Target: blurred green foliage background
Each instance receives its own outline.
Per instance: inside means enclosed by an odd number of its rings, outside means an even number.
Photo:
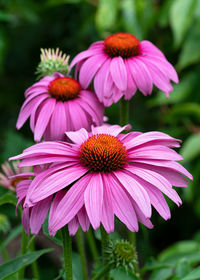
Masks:
[[[19,153],[33,142],[28,122],[18,133],[15,128],[18,113],[24,100],[24,90],[36,81],[34,73],[39,60],[40,48],[54,48],[58,47],[72,58],[79,52],[85,50],[94,41],[102,40],[111,33],[120,32],[130,32],[142,40],[149,40],[162,50],[170,62],[175,66],[181,82],[175,86],[168,99],[156,89],[150,97],[145,97],[139,92],[133,97],[130,103],[130,122],[134,130],[146,131],[155,130],[167,132],[172,136],[184,140],[180,152],[184,158],[183,165],[194,175],[194,181],[189,183],[189,187],[184,190],[179,190],[184,205],[179,208],[171,204],[172,218],[166,222],[159,217],[157,213],[153,213],[153,222],[156,227],[152,230],[146,230],[143,226],[137,235],[139,255],[143,264],[151,254],[155,256],[162,250],[180,240],[193,239],[200,243],[200,189],[199,185],[200,173],[200,91],[199,83],[200,79],[200,0],[42,0],[0,0],[0,110],[1,114],[0,123],[1,134],[0,141],[0,161],[2,162],[12,155]],[[111,107],[106,109],[106,114],[109,118],[110,123],[119,123],[119,104],[115,104]],[[14,213],[14,207],[10,206],[9,210],[3,205],[0,211],[7,214],[13,225],[17,223]],[[158,277],[150,279],[170,279]],[[1,188],[1,193],[5,192]]]

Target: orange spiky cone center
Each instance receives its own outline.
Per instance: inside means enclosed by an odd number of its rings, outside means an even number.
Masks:
[[[108,172],[123,168],[125,166],[127,158],[127,154],[126,149],[121,141],[116,137],[111,135],[103,134],[99,134],[92,136],[81,145],[80,152],[80,157],[81,161],[84,166],[89,167],[90,170],[94,172]]]
[[[49,88],[49,91],[50,95],[58,100],[65,101],[76,98],[78,95],[81,89],[81,87],[79,83],[74,79],[70,77],[61,77],[59,78],[54,79],[56,80],[51,81],[48,88]]]
[[[108,36],[104,41],[105,51],[110,57],[122,56],[120,57],[124,58],[129,58],[138,55],[140,52],[139,44],[140,44],[139,40],[133,35],[128,33],[119,33]]]

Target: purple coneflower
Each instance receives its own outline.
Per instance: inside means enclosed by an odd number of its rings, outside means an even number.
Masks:
[[[149,41],[139,41],[134,35],[127,33],[118,33],[109,36],[103,41],[96,42],[91,45],[88,50],[82,52],[73,59],[69,67],[70,71],[76,63],[76,74],[79,70],[79,80],[82,87],[86,89],[94,78],[94,89],[100,101],[104,103],[105,106],[109,106],[113,103],[117,102],[123,95],[126,100],[128,100],[135,94],[138,88],[144,95],[152,94],[153,85],[163,91],[164,91],[167,97],[173,89],[169,81],[171,80],[178,84],[178,77],[176,72],[172,65],[167,60],[161,51]]]
[[[59,73],[55,73],[51,76],[46,76],[26,90],[25,95],[26,99],[21,109],[17,122],[17,129],[20,129],[30,116],[30,124],[31,128],[34,133],[34,141],[39,142],[43,136],[45,140],[63,140],[65,135],[64,131],[73,131],[78,130],[83,127],[87,130],[91,127],[92,124],[98,125],[102,125],[104,110],[103,105],[99,102],[94,93],[90,90],[82,89],[78,81],[70,77],[66,77]]]
[[[44,142],[33,146],[25,150],[22,154],[11,159],[24,159],[19,165],[22,166],[37,165],[45,163],[49,163],[50,167],[35,177],[28,190],[24,204],[26,206],[31,207],[56,193],[56,195],[50,210],[49,229],[50,234],[53,235],[78,215],[79,211],[84,207],[85,213],[82,217],[88,218],[94,229],[97,229],[101,222],[108,233],[114,231],[114,214],[132,231],[138,231],[138,221],[150,228],[153,226],[150,221],[153,206],[164,219],[170,219],[170,211],[163,195],[163,193],[179,206],[182,201],[172,186],[181,187],[186,187],[188,183],[186,177],[192,179],[191,174],[176,161],[183,159],[178,153],[171,149],[173,147],[179,147],[180,140],[175,139],[166,134],[159,132],[151,132],[145,133],[135,132],[131,132],[127,134],[120,134],[127,127],[121,127],[117,125],[110,126],[92,127],[92,131],[90,134],[84,129],[74,132],[70,132],[66,133],[73,143],[61,142]],[[66,193],[61,198],[58,194],[63,188]]]

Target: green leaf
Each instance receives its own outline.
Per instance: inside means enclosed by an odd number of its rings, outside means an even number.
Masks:
[[[171,6],[174,1],[175,0],[166,0],[162,2],[164,3],[163,4],[160,11],[159,16],[159,22],[162,27],[166,27],[168,25],[169,19],[169,14],[170,8]]]
[[[162,262],[169,259],[175,255],[182,253],[189,253],[198,251],[200,249],[200,245],[198,242],[190,240],[185,240],[187,241],[181,241],[176,243],[169,247],[160,254],[158,259],[161,263]]]
[[[116,280],[137,280],[139,279],[134,273],[130,272],[126,272],[122,269],[114,269],[112,270],[111,270],[110,274],[113,279]]]
[[[147,103],[151,106],[157,106],[167,104],[175,104],[180,102],[186,99],[191,93],[191,85],[194,85],[197,81],[198,83],[200,73],[196,71],[192,72],[189,73],[182,78],[180,83],[176,84],[174,84],[174,88],[172,92],[170,94],[169,98],[166,98],[165,94],[163,92],[159,91],[154,98],[153,98]]]
[[[188,35],[187,39],[184,44],[180,55],[177,67],[180,70],[184,69],[186,67],[196,63],[200,62],[200,49],[199,45],[200,41],[200,31],[199,33],[200,28],[200,24],[196,24],[191,30],[190,34]]]
[[[45,249],[38,251],[34,252],[25,254],[25,255],[18,257],[8,262],[7,262],[0,266],[0,280],[2,280],[11,275],[15,273],[22,268],[30,264],[36,260],[41,256],[44,254],[49,252],[53,250],[52,248],[47,248],[49,249]]]
[[[133,34],[140,39],[142,39],[142,34],[141,27],[138,21],[137,15],[136,6],[135,0],[127,0],[125,1],[121,1],[120,3],[120,7],[122,15],[122,19],[123,19],[122,23],[125,29],[125,31]]]
[[[184,280],[199,280],[200,278],[200,267],[197,268],[192,271],[187,275],[183,278],[181,279]]]
[[[111,1],[105,0],[99,0],[99,2],[95,18],[96,25],[98,29],[102,32],[108,31],[114,27],[116,22],[118,9],[119,7],[119,1],[117,0],[109,0]]]
[[[13,130],[9,130],[6,132],[4,144],[4,149],[2,153],[2,158],[3,160],[7,160],[9,157],[22,153],[23,150],[28,147],[34,144],[33,142],[28,139],[28,140],[18,132],[12,131]]]
[[[164,268],[166,269],[162,269],[158,271],[154,271],[150,277],[149,280],[165,280],[169,279],[172,275],[173,274],[173,270],[170,268]]]
[[[186,258],[183,258],[179,260],[178,261],[175,267],[176,275],[177,277],[181,277],[179,278],[181,279],[191,271],[190,265],[189,264]]]
[[[185,162],[186,161],[190,161],[199,156],[200,152],[200,133],[196,134],[194,134],[188,137],[184,143],[183,144],[181,151],[181,155],[183,156]]]
[[[172,5],[170,9],[170,23],[172,27],[173,32],[176,46],[179,46],[182,41],[184,36],[192,23],[195,10],[196,6],[196,0],[175,0]]]
[[[7,193],[0,197],[0,205],[7,204],[5,203],[13,204],[15,207],[17,203],[17,199],[16,197],[13,193],[9,192],[7,192]]]

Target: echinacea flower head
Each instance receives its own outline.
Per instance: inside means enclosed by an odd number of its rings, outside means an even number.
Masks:
[[[101,125],[103,121],[104,107],[98,100],[95,95],[91,90],[83,90],[78,81],[70,77],[66,77],[59,73],[55,73],[51,76],[47,76],[27,89],[25,93],[25,97],[26,99],[20,111],[16,126],[19,130],[30,116],[30,125],[31,129],[34,133],[34,139],[36,142],[40,141],[43,136],[45,140],[63,140],[65,136],[65,131],[73,131],[78,130],[83,127],[87,130],[90,129],[92,124],[97,125]]]
[[[69,67],[70,71],[76,64],[76,75],[79,71],[79,80],[82,87],[86,89],[93,80],[94,82],[94,89],[100,101],[104,103],[105,106],[109,106],[113,103],[117,102],[123,95],[126,101],[127,100],[131,99],[138,89],[145,95],[150,95],[154,85],[165,93],[167,97],[173,89],[171,85],[170,80],[178,84],[178,77],[176,72],[172,65],[167,60],[161,51],[149,41],[144,40],[140,42],[134,35],[127,33],[119,33],[108,36],[104,41],[99,41],[92,44],[89,49],[78,54],[72,61]]]
[[[0,186],[2,186],[6,188],[15,192],[16,191],[16,187],[19,182],[27,178],[31,175],[31,168],[29,167],[18,167],[19,161],[15,161],[10,164],[8,162],[4,162],[1,166],[2,173],[1,171],[0,176]],[[23,176],[20,176],[21,173],[23,173]]]
[[[63,190],[58,191],[55,197],[51,195],[46,198],[39,201],[33,206],[28,207],[25,203],[27,194],[30,190],[31,184],[34,178],[49,167],[48,163],[47,165],[43,165],[34,167],[34,171],[31,175],[31,178],[27,178],[24,180],[18,183],[16,189],[16,193],[18,200],[16,210],[19,204],[21,204],[23,212],[22,217],[22,223],[26,233],[29,234],[30,230],[32,234],[40,234],[42,231],[42,226],[44,222],[51,207],[52,206],[49,217],[50,221],[52,217],[52,211],[54,212],[57,206],[59,201],[63,198],[67,191]],[[76,216],[72,218],[68,224],[68,228],[71,235],[75,235],[75,234],[80,224],[83,230],[84,231],[88,231],[90,224],[84,206],[79,210]],[[21,177],[25,177],[23,173],[21,173]]]
[[[41,47],[41,54],[40,56],[41,60],[37,67],[36,73],[38,78],[39,79],[40,79],[46,76],[51,76],[53,73],[58,72],[64,75],[66,75],[67,74],[69,65],[68,66],[69,59],[69,55],[64,54],[57,48],[56,50],[52,49],[42,49]]]
[[[166,134],[159,132],[150,132],[144,133],[136,132],[132,132],[125,134],[120,134],[127,127],[121,127],[117,125],[105,126],[92,127],[92,132],[89,133],[83,128],[78,131],[65,133],[73,143],[61,142],[45,142],[37,144],[27,149],[22,154],[10,159],[24,159],[20,162],[19,166],[37,165],[46,163],[50,164],[49,168],[38,175],[32,182],[26,196],[25,205],[30,207],[56,193],[57,202],[52,204],[50,212],[49,229],[50,234],[53,235],[72,220],[83,206],[86,214],[84,218],[88,219],[94,229],[97,229],[102,224],[108,233],[114,231],[114,216],[116,216],[133,232],[138,231],[138,220],[151,229],[153,226],[150,220],[153,206],[164,219],[170,219],[170,211],[163,194],[167,196],[179,206],[182,201],[172,186],[179,187],[186,187],[188,183],[186,177],[192,179],[192,175],[176,161],[182,160],[181,156],[171,148],[180,146],[180,140],[175,139]],[[62,189],[66,192],[62,198],[58,194]]]

